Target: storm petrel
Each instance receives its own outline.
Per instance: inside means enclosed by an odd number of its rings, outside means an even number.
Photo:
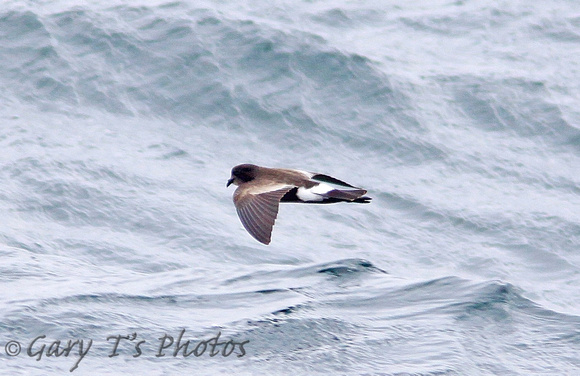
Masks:
[[[233,195],[233,200],[239,217],[246,230],[257,240],[266,245],[270,243],[272,229],[276,219],[280,202],[287,202],[321,204],[343,202],[368,203],[372,199],[365,195],[367,191],[327,175],[307,172],[299,170],[261,167],[251,164],[241,164],[233,168],[226,186],[233,184],[238,186]]]

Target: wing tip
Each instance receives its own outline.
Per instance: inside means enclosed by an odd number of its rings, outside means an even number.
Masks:
[[[372,201],[372,197],[366,196],[362,196],[352,201],[352,202],[359,203],[367,204],[371,202]]]
[[[279,203],[280,199],[284,196],[288,189],[284,189],[264,193],[257,195],[252,195],[248,196],[243,199],[234,202],[237,210],[238,216],[247,232],[257,241],[265,245],[269,245],[271,241],[271,235],[277,216]]]

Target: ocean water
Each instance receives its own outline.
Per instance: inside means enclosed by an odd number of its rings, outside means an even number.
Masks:
[[[227,374],[258,375],[580,375],[580,9],[576,1],[253,1],[115,1],[11,0],[0,8],[0,371],[12,375]],[[232,167],[240,162],[325,173],[367,189],[374,199],[370,205],[282,205],[269,247],[250,238],[238,220],[226,183]]]

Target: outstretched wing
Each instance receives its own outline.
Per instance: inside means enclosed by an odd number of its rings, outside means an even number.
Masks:
[[[287,186],[283,188],[259,193],[252,193],[250,189],[237,189],[234,195],[234,201],[238,215],[245,229],[257,240],[266,245],[270,243],[271,239],[271,232],[277,216],[280,200],[292,187]]]
[[[327,183],[350,188],[358,188],[351,185],[343,181],[324,174],[312,174],[311,179],[320,182]]]

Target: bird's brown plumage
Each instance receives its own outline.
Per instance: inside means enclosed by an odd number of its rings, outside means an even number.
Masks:
[[[226,185],[234,184],[238,186],[234,193],[233,200],[239,217],[245,229],[256,239],[264,244],[269,244],[271,240],[271,234],[277,215],[280,201],[295,202],[320,203],[342,202],[368,202],[371,198],[364,196],[367,191],[326,175],[310,173],[298,170],[269,168],[248,164],[237,165],[232,170],[232,176]],[[308,192],[309,197],[316,197],[313,201],[305,201],[300,195],[322,183],[329,183],[353,189],[332,189],[321,192]],[[300,189],[306,190],[300,194]]]

